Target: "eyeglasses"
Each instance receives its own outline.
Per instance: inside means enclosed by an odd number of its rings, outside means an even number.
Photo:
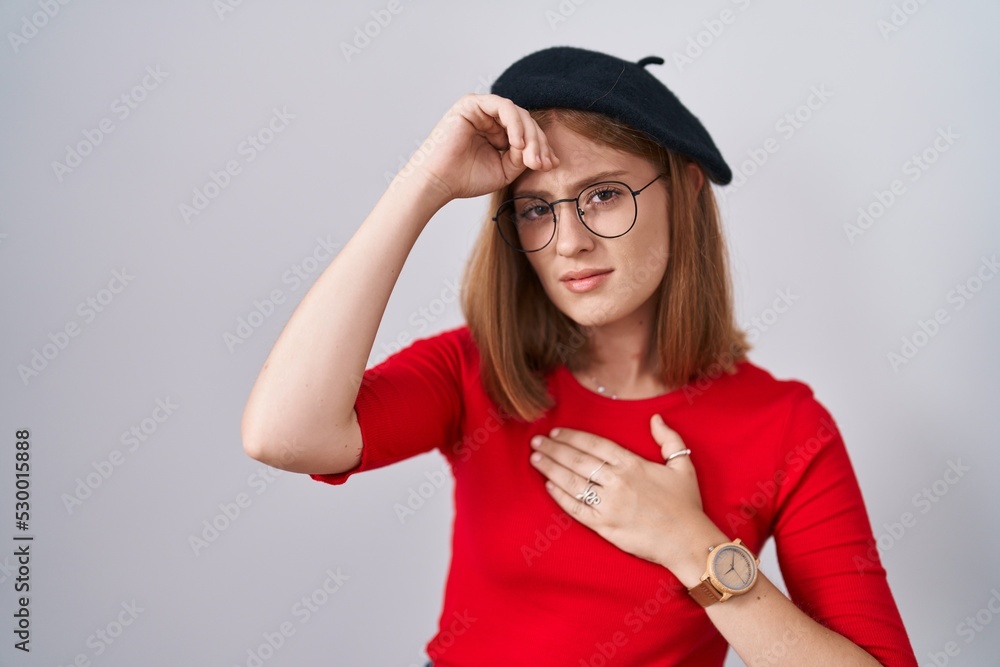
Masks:
[[[557,200],[552,203],[535,196],[516,197],[504,202],[499,206],[493,219],[503,240],[514,249],[523,252],[535,252],[547,246],[555,234],[557,221],[555,205],[565,202],[575,202],[578,216],[582,224],[592,233],[603,238],[614,238],[624,235],[633,227],[637,217],[636,197],[664,174],[660,174],[640,189],[632,190],[627,184],[617,181],[603,181],[585,187],[577,197]]]

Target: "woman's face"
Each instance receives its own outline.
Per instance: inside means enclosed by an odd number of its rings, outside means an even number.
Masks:
[[[543,249],[525,254],[549,297],[561,312],[582,326],[600,326],[627,320],[651,324],[655,310],[655,295],[666,268],[669,248],[668,241],[667,199],[665,178],[660,178],[635,197],[637,214],[634,226],[625,234],[614,238],[602,238],[590,232],[580,221],[572,201],[556,205],[556,234]],[[656,178],[658,171],[648,160],[592,141],[554,121],[544,132],[553,151],[560,161],[559,166],[547,171],[527,170],[512,183],[511,196],[533,195],[549,201],[577,196],[584,187],[600,181],[612,180],[626,183],[634,192]],[[563,281],[564,273],[583,270],[598,270],[609,272],[588,290],[580,281]]]

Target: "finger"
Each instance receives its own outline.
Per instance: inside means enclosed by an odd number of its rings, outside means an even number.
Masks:
[[[577,449],[590,455],[596,459],[606,461],[611,467],[620,466],[629,462],[636,455],[610,440],[589,432],[562,427],[558,427],[548,432],[549,439],[554,440]]]
[[[559,160],[552,149],[547,136],[544,131],[533,118],[530,123],[537,128],[541,154],[545,160],[546,168],[553,168],[559,165]]]
[[[526,146],[526,140],[525,127],[523,119],[518,111],[518,107],[509,99],[494,95],[480,97],[480,107],[484,112],[493,117],[506,129],[509,145],[523,150]]]
[[[601,466],[601,473],[606,473],[608,467],[604,459],[600,459],[575,447],[550,438],[539,436],[540,440],[537,446],[532,442],[533,447],[557,464],[578,476],[586,483],[588,479],[600,483],[596,478],[591,476]]]
[[[574,496],[584,492],[589,483],[586,478],[575,471],[566,467],[549,456],[541,452],[534,452],[530,458],[530,463],[550,481],[566,492]]]
[[[519,144],[523,131],[520,120],[510,108],[505,109],[501,103],[505,99],[492,95],[466,94],[451,110],[466,121],[490,143],[496,150],[505,150],[512,145],[524,146]],[[508,108],[514,104],[508,100]]]
[[[677,432],[672,429],[667,425],[659,414],[654,414],[650,421],[653,438],[661,446],[661,453],[665,461],[671,454],[685,450],[687,447]],[[686,469],[693,470],[693,464],[690,459],[690,455],[677,456],[668,463],[671,468],[682,470]]]
[[[505,175],[506,182],[510,183],[522,173],[525,171],[526,167],[522,150],[514,147],[511,147],[503,153],[501,160],[501,167]]]
[[[511,147],[508,134],[508,129],[502,125],[500,119],[491,115],[480,107],[474,107],[462,115],[474,128],[479,133],[497,150],[506,150]]]
[[[554,165],[550,162],[545,162],[545,157],[548,152],[547,142],[540,127],[527,110],[517,107],[522,118],[526,137],[526,163],[533,169],[538,171],[550,168]]]
[[[551,482],[547,482],[545,486],[550,495],[560,507],[568,514],[588,526],[596,517],[598,513],[594,506],[588,505]]]

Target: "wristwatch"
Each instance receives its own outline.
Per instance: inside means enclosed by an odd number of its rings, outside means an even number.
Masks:
[[[706,572],[702,575],[700,583],[688,590],[690,596],[703,607],[707,607],[716,602],[723,602],[734,596],[745,594],[755,585],[760,560],[738,539],[709,547]]]

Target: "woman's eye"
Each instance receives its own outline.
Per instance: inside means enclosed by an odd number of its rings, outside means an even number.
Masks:
[[[617,190],[613,188],[598,190],[591,194],[591,201],[598,203],[606,203],[611,201],[619,194]]]
[[[546,214],[547,210],[544,206],[533,206],[522,212],[520,216],[523,219],[531,221],[536,220]]]

